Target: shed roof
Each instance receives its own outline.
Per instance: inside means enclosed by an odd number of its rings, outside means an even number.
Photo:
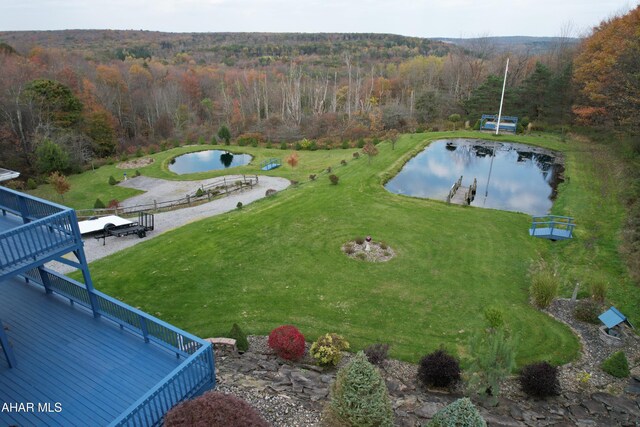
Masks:
[[[623,314],[613,306],[611,308],[599,316],[599,319],[604,323],[607,328],[612,328],[622,323],[626,323],[633,328],[633,326]]]

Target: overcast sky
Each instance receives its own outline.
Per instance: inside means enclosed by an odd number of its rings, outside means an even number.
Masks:
[[[387,33],[423,37],[465,37],[514,35],[547,36],[567,35],[563,29],[570,28],[576,36],[584,35],[590,28],[617,13],[623,13],[638,5],[639,0],[413,0],[163,0],[0,0],[0,30],[119,29],[138,29],[175,32],[364,32]]]

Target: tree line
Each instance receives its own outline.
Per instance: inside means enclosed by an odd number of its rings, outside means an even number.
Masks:
[[[248,133],[261,141],[290,142],[305,138],[322,140],[322,145],[335,145],[394,130],[401,132],[448,128],[452,115],[474,123],[482,113],[497,113],[504,64],[509,56],[510,62],[504,111],[540,126],[567,126],[575,121],[592,125],[622,122],[631,129],[637,126],[637,115],[620,116],[637,100],[622,97],[610,105],[604,92],[627,89],[634,79],[605,78],[598,74],[597,80],[610,82],[595,89],[588,79],[594,74],[584,68],[595,63],[589,55],[609,26],[638,13],[638,9],[625,16],[603,23],[580,47],[560,41],[546,53],[507,52],[482,39],[462,48],[422,40],[384,35],[289,35],[291,42],[283,35],[248,34],[241,36],[256,43],[238,44],[237,39],[218,34],[219,44],[210,45],[207,35],[188,34],[166,41],[157,32],[76,32],[66,33],[66,45],[59,40],[48,45],[29,45],[28,39],[40,40],[36,31],[19,38],[1,34],[15,43],[0,42],[0,142],[4,166],[24,171],[25,175],[52,172],[44,169],[42,159],[57,155],[68,160],[55,167],[66,172],[82,169],[91,159],[132,152],[167,141],[182,142],[210,141],[220,127],[226,125],[234,139]],[[638,56],[632,45],[627,50],[613,50],[620,65],[601,72],[633,75]],[[131,42],[131,34],[149,33],[135,43]],[[629,23],[628,40],[637,39]],[[225,60],[229,52],[237,52],[231,62]],[[211,59],[207,53],[228,52]]]

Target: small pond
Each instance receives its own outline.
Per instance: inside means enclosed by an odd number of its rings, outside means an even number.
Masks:
[[[407,162],[401,171],[385,185],[386,189],[394,193],[445,201],[453,184],[463,175],[462,186],[469,186],[477,178],[477,193],[470,205],[474,206],[527,213],[533,215],[547,214],[551,209],[558,183],[563,180],[564,167],[559,156],[550,150],[520,144],[464,139],[436,140],[419,154]]]
[[[217,150],[206,150],[185,154],[177,157],[171,160],[169,166],[169,170],[177,174],[185,174],[215,170],[219,170],[233,167],[246,165],[251,161],[252,157],[247,154],[236,154],[225,151]]]

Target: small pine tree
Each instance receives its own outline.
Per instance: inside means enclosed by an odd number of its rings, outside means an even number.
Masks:
[[[234,323],[229,333],[229,337],[236,340],[236,345],[239,352],[243,352],[247,351],[249,347],[249,343],[246,335],[238,325]]]
[[[106,206],[103,201],[99,198],[97,198],[94,204],[94,209],[102,209],[106,208]]]
[[[112,175],[110,176],[108,181],[109,185],[116,185],[118,182]]]
[[[360,351],[351,361],[338,371],[336,378],[331,387],[330,399],[325,416],[331,425],[340,423],[349,426],[393,426],[393,413],[386,385],[377,368],[369,363],[364,352]]]
[[[219,129],[217,134],[219,138],[225,142],[225,145],[230,145],[231,134],[229,129],[226,125],[222,125]]]

